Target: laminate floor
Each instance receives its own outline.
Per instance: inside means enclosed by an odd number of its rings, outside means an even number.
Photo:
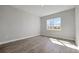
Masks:
[[[17,41],[8,43],[6,44],[0,45],[0,52],[3,53],[78,53],[79,52],[79,48],[78,50],[77,48],[74,43],[75,42],[70,42],[62,40],[55,39],[41,36],[38,36],[30,38]]]

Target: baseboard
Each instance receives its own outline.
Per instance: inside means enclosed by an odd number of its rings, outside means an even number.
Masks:
[[[13,42],[24,39],[33,38],[31,37],[40,36],[38,35],[33,35],[35,36],[24,37],[11,40],[3,42],[0,42],[0,45],[8,43]]]
[[[43,35],[39,35],[41,36],[50,37],[48,38],[53,38],[61,40],[70,41],[74,41],[75,43],[75,40],[71,40],[63,38],[57,37],[49,36]]]

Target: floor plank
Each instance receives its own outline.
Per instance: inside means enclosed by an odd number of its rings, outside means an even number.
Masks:
[[[14,42],[9,43],[1,45],[0,46],[0,52],[3,53],[78,53],[79,51],[78,49],[74,49],[69,47],[65,45],[62,45],[54,43],[49,39],[51,38],[40,36],[36,36],[36,37],[25,39]],[[64,42],[62,40],[59,41]],[[53,38],[52,39],[53,41]]]

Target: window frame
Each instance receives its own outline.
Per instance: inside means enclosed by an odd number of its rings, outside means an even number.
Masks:
[[[61,31],[61,19],[62,21],[61,17],[52,17],[54,18],[47,19],[46,22],[47,30],[52,30],[57,31]],[[52,26],[54,27],[51,29],[47,28],[49,27],[48,22],[48,20],[55,20],[55,18],[60,18],[60,26],[59,24],[60,28],[59,29],[55,29],[54,26],[55,25],[54,22]]]

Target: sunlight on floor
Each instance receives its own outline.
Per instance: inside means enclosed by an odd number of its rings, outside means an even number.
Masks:
[[[70,43],[70,42],[65,41],[52,38],[49,38],[49,40],[53,43],[60,45],[65,46],[70,48],[79,50],[79,47],[75,46],[75,45]]]
[[[56,40],[58,39],[48,38],[52,41],[51,42],[59,45],[63,45],[64,46],[63,44],[58,41]]]

